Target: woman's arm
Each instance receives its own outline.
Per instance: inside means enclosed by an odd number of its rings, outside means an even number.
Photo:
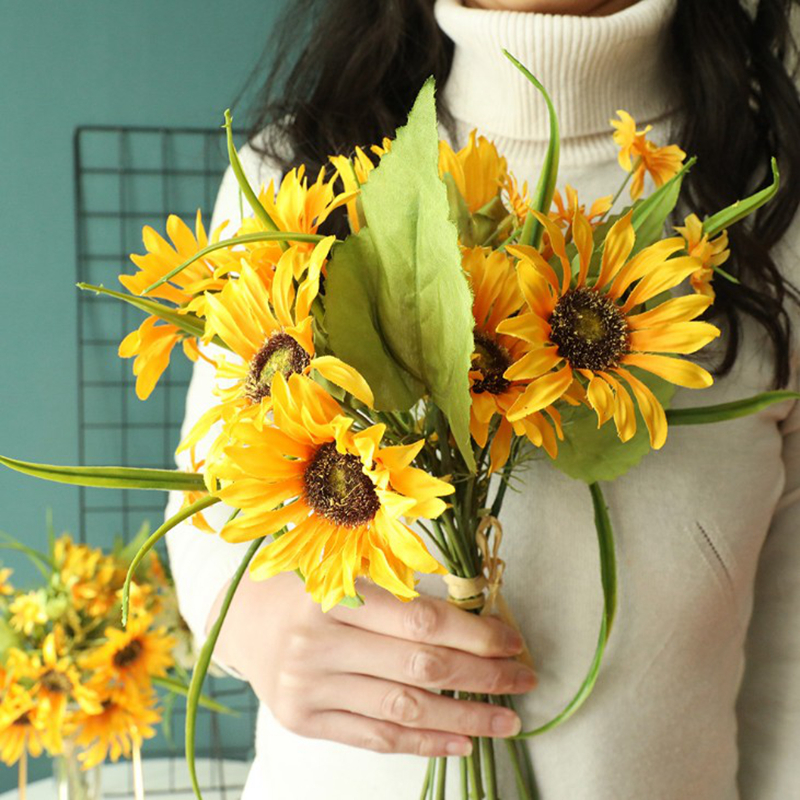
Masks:
[[[786,472],[786,484],[760,557],[755,590],[754,607],[748,635],[745,674],[738,704],[740,765],[739,780],[742,800],[784,800],[800,796],[800,402],[796,402],[792,412],[783,424],[783,456]]]

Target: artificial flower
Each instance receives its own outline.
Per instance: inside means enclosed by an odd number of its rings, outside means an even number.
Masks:
[[[472,131],[465,146],[456,152],[445,140],[440,141],[439,154],[439,167],[440,175],[450,174],[471,213],[475,213],[497,197],[507,183],[507,163],[505,158],[500,156],[494,143]]]
[[[106,641],[82,658],[81,664],[83,668],[96,671],[108,682],[114,682],[134,691],[149,687],[152,678],[164,676],[174,662],[170,652],[176,641],[162,629],[150,630],[152,619],[146,615],[140,614],[130,619],[125,630],[107,627],[104,632]]]
[[[278,371],[272,384],[274,426],[257,430],[254,425],[242,422],[232,432],[237,443],[225,448],[226,458],[218,472],[224,486],[217,493],[221,499],[244,512],[220,531],[227,541],[242,542],[289,529],[257,553],[250,568],[253,579],[261,580],[283,571],[301,570],[313,599],[326,611],[345,597],[356,597],[355,579],[363,574],[404,601],[416,597],[414,571],[440,573],[444,570],[429,553],[418,536],[400,518],[435,518],[447,507],[440,497],[453,493],[453,486],[411,466],[425,441],[403,446],[380,447],[385,425],[375,425],[355,433],[350,430],[352,420],[344,415],[337,402],[312,380],[295,373],[287,379]]]
[[[0,761],[11,767],[27,752],[34,757],[40,756],[45,748],[43,738],[45,727],[40,710],[31,694],[17,683],[5,690],[2,697],[2,710],[0,710]]]
[[[363,378],[344,362],[331,356],[316,358],[312,332],[311,307],[318,293],[321,272],[334,238],[329,236],[309,253],[292,247],[283,253],[276,267],[269,292],[258,272],[245,263],[238,280],[230,282],[222,292],[208,298],[207,328],[210,335],[216,335],[242,360],[238,363],[220,360],[217,372],[218,381],[227,385],[217,390],[221,401],[202,416],[181,444],[179,450],[193,447],[220,419],[229,424],[240,418],[252,418],[260,428],[271,405],[271,386],[275,375],[280,373],[287,379],[291,374],[315,371],[368,405],[372,404],[372,393]],[[213,468],[221,441],[208,452],[206,474],[208,485],[212,484]],[[299,287],[295,290],[295,280],[300,280]]]
[[[722,231],[719,235],[712,239],[703,233],[703,224],[694,213],[686,217],[684,227],[676,227],[676,231],[684,238],[687,252],[698,259],[701,265],[697,271],[690,276],[691,285],[697,293],[702,294],[714,299],[715,293],[712,285],[715,269],[725,263],[730,256],[727,231]]]
[[[557,452],[557,436],[562,437],[559,412],[550,406],[546,410],[551,422],[539,410],[513,423],[508,420],[508,413],[525,390],[525,383],[508,380],[503,373],[525,353],[524,341],[498,332],[497,327],[502,321],[515,315],[525,303],[519,288],[513,263],[504,253],[483,248],[464,250],[463,265],[473,292],[473,305],[475,350],[469,377],[471,398],[470,431],[478,446],[485,447],[493,420],[499,415],[499,421],[490,446],[490,471],[494,472],[503,466],[508,458],[514,433],[526,436],[534,445],[543,447],[554,458]]]
[[[161,719],[155,708],[156,697],[152,692],[135,694],[105,687],[100,683],[94,687],[101,695],[101,711],[90,715],[81,710],[73,714],[70,725],[70,732],[75,742],[82,750],[78,757],[84,769],[88,769],[101,763],[108,758],[115,762],[122,757],[129,758],[134,747],[141,747],[144,740],[153,737],[156,732],[154,727]]]
[[[649,125],[641,131],[637,131],[635,120],[626,111],[618,110],[619,120],[610,120],[610,124],[616,129],[612,137],[620,149],[618,160],[623,170],[633,174],[633,180],[630,189],[630,197],[635,200],[642,196],[645,176],[649,174],[658,188],[680,171],[687,154],[676,145],[659,147],[648,139],[647,135],[653,128]]]
[[[9,579],[13,571],[9,568],[2,568],[0,571],[0,596],[9,596],[13,594],[14,590],[9,581]]]
[[[599,426],[613,418],[622,442],[631,439],[637,428],[631,390],[648,428],[653,449],[662,447],[667,437],[667,425],[664,410],[650,389],[630,371],[631,366],[648,371],[672,383],[691,388],[704,388],[712,384],[712,376],[697,364],[672,355],[694,353],[721,334],[715,326],[694,320],[710,305],[710,298],[698,295],[668,299],[644,311],[641,306],[674,287],[698,270],[699,260],[690,256],[672,258],[685,244],[678,236],[646,247],[630,259],[635,239],[630,212],[616,222],[606,236],[598,276],[589,283],[589,267],[595,247],[591,225],[582,213],[576,213],[571,235],[577,249],[578,273],[574,284],[564,235],[554,221],[534,211],[545,230],[560,266],[561,278],[536,248],[523,246],[509,247],[509,252],[519,257],[518,278],[527,306],[520,315],[499,324],[498,331],[524,340],[527,353],[504,373],[509,380],[528,380],[529,386],[508,413],[509,420],[520,419],[563,398],[579,377],[585,381],[587,402],[596,412]]]
[[[548,216],[565,229],[572,227],[576,213],[581,213],[594,228],[598,226],[610,209],[612,204],[612,195],[605,196],[594,201],[587,213],[585,205],[579,202],[578,193],[572,186],[566,185],[565,189],[566,201],[557,188],[554,192],[553,201],[556,207]]]
[[[166,227],[171,244],[148,225],[143,230],[143,240],[147,253],[143,255],[132,254],[131,259],[140,270],[134,275],[120,275],[119,280],[132,294],[143,295],[148,287],[194,256],[210,244],[198,210],[194,233],[178,216],[170,215]],[[178,342],[183,342],[185,355],[195,361],[199,355],[196,341],[174,325],[164,322],[155,316],[150,316],[136,329],[123,339],[119,347],[119,357],[124,358],[135,357],[133,371],[136,378],[136,394],[142,400],[148,398],[169,363],[172,350]],[[202,316],[204,309],[204,292],[221,289],[225,281],[215,276],[215,270],[228,271],[230,261],[237,261],[228,250],[222,249],[192,263],[168,281],[146,295],[173,303],[178,307]],[[212,242],[218,241],[221,225],[212,238]]]
[[[18,595],[10,604],[9,609],[11,613],[10,622],[11,627],[18,632],[30,637],[36,627],[46,624],[48,620],[48,616],[46,608],[46,597],[44,592],[40,590]]]

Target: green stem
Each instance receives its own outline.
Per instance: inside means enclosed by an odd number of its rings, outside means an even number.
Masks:
[[[226,131],[227,149],[230,163],[240,189],[257,217],[268,231],[279,231],[278,226],[270,216],[259,200],[257,195],[250,185],[242,167],[233,141],[232,126],[232,119],[230,110],[226,109],[224,116],[225,120],[224,127]]]
[[[433,772],[435,764],[435,758],[429,758],[422,789],[420,796],[420,800],[427,800],[428,795],[428,791],[433,779]]]
[[[122,625],[126,627],[129,610],[129,599],[131,582],[138,566],[144,558],[150,551],[169,531],[188,518],[219,502],[220,498],[211,495],[207,495],[182,509],[159,527],[142,545],[131,562],[124,582],[122,596]]]
[[[519,800],[533,800],[528,790],[525,782],[525,778],[520,761],[517,746],[517,742],[506,739],[505,742],[512,768],[514,772],[518,795]]]
[[[318,243],[324,239],[323,235],[295,232],[274,231],[245,234],[210,244],[200,250],[183,263],[173,269],[147,288],[140,294],[145,295],[169,281],[176,275],[197,261],[218,250],[249,243],[275,241],[291,241],[309,243]]]
[[[666,411],[668,425],[683,425],[706,424],[730,420],[746,416],[764,409],[775,403],[800,399],[800,393],[786,390],[779,390],[762,393],[745,399],[712,406],[670,409]]]
[[[637,158],[636,162],[632,165],[631,170],[627,172],[626,176],[619,189],[614,196],[608,211],[606,213],[603,218],[604,219],[616,203],[629,183],[634,172],[638,165],[639,158]]]
[[[252,559],[266,538],[262,537],[252,542],[240,564],[226,592],[219,614],[210,631],[208,637],[199,654],[192,675],[187,698],[185,744],[186,761],[191,781],[197,800],[203,800],[197,777],[195,755],[197,710],[204,680],[210,665],[211,659],[225,619],[239,584]]]
[[[617,597],[616,563],[615,559],[613,531],[601,489],[597,482],[589,485],[593,503],[600,558],[601,581],[604,599],[604,606],[597,646],[587,675],[573,698],[557,716],[538,728],[520,733],[516,738],[522,739],[537,736],[560,725],[575,713],[590,695],[597,681],[605,649],[612,629],[616,611]]]
[[[478,738],[473,738],[473,751],[467,758],[467,762],[470,791],[470,800],[483,800],[484,796],[482,786],[478,759],[480,751],[480,746]]]
[[[481,741],[481,749],[483,768],[483,772],[486,777],[486,788],[487,800],[498,800],[498,791],[496,773],[496,768],[494,750],[494,744],[492,738],[483,738]]]
[[[437,780],[435,794],[435,800],[445,800],[447,769],[447,758],[439,758],[437,761]]]
[[[459,760],[460,786],[461,792],[461,800],[469,800],[469,787],[468,783],[469,779],[468,770],[468,759],[462,756]]]

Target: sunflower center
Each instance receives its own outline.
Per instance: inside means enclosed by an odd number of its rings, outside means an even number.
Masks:
[[[479,372],[482,376],[473,382],[472,391],[477,394],[486,393],[497,395],[501,394],[509,388],[510,382],[502,376],[512,362],[509,352],[496,341],[482,333],[475,331],[474,336],[474,351],[472,359],[472,369]]]
[[[26,711],[14,720],[12,724],[16,726],[31,726],[32,722],[29,711]]]
[[[260,402],[263,398],[271,395],[271,384],[275,374],[280,373],[286,378],[295,373],[303,372],[310,362],[310,358],[307,352],[290,334],[278,333],[270,337],[251,360],[245,386],[245,394],[254,403]]]
[[[549,321],[551,328],[550,338],[558,347],[558,352],[574,369],[601,370],[617,367],[622,356],[627,352],[629,344],[629,329],[624,316],[612,301],[592,290],[580,288],[568,292],[558,301]]]
[[[335,443],[329,442],[320,446],[304,474],[306,501],[318,513],[326,517],[338,525],[356,527],[365,524],[373,519],[380,507],[380,502],[370,477],[364,474],[362,461],[356,455],[338,453]]]
[[[116,652],[113,658],[114,665],[119,668],[124,668],[129,666],[138,660],[144,648],[142,644],[138,639],[134,639],[122,649]]]
[[[45,690],[57,694],[65,694],[70,692],[72,688],[72,684],[68,677],[62,673],[54,669],[50,669],[43,674],[40,679],[40,683]]]

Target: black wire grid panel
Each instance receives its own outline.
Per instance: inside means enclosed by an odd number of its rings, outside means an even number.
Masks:
[[[176,213],[193,229],[197,209],[201,207],[206,227],[226,161],[224,136],[221,130],[166,128],[84,126],[76,130],[74,139],[77,281],[119,289],[118,275],[135,269],[128,256],[132,252],[143,253],[141,229],[149,224],[164,236],[167,215]],[[122,338],[141,323],[143,314],[126,303],[78,290],[77,327],[78,361],[79,463],[173,469],[191,366],[178,347],[169,368],[146,403],[135,396],[131,359],[119,359],[116,352]],[[248,686],[230,679],[210,678],[206,692],[239,711],[239,717],[222,716],[201,710],[198,722],[198,753],[212,758],[212,769],[203,779],[218,798],[237,797],[242,783],[226,783],[223,759],[249,760],[252,754],[256,702]],[[81,488],[79,504],[81,541],[96,546],[107,545],[115,533],[130,539],[146,520],[155,528],[163,518],[165,495],[155,492],[93,489]],[[174,741],[164,734],[146,745],[145,755],[181,760],[185,709],[181,700],[169,712]],[[148,796],[166,797],[187,791],[184,769],[176,762],[164,794],[148,791]]]

